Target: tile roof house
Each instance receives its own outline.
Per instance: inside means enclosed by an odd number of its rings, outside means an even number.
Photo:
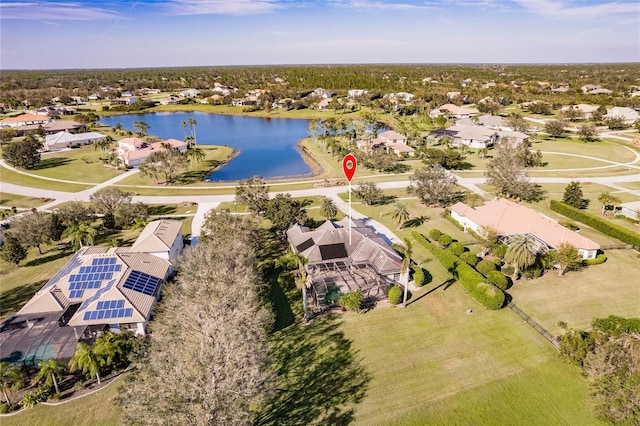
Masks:
[[[183,240],[181,230],[182,222],[173,220],[158,220],[148,224],[136,240],[131,248],[132,251],[139,251],[152,254],[156,256],[174,262],[183,249]]]
[[[392,151],[399,156],[414,156],[416,150],[407,144],[407,137],[394,131],[386,131],[379,134],[377,138],[370,140],[362,140],[355,142],[358,148],[366,152],[370,152],[377,149],[383,149],[388,152]]]
[[[50,134],[57,133],[63,131],[75,131],[81,129],[85,127],[85,125],[71,120],[55,120],[42,124],[32,124],[21,126],[15,128],[17,132],[23,134],[27,132],[37,130],[42,127],[46,134]]]
[[[160,246],[148,242],[149,237],[156,234],[163,244],[169,241],[179,241],[176,246],[182,248],[181,221],[164,221],[150,222],[131,248],[91,246],[81,248],[25,305],[18,313],[9,316],[0,327],[0,358],[16,363],[35,364],[42,359],[62,359],[71,357],[77,341],[87,339],[104,330],[131,330],[144,336],[147,323],[165,282],[173,272],[173,263],[157,250]],[[173,259],[179,254],[179,250],[174,252]]]
[[[169,143],[173,148],[183,153],[188,149],[188,143],[174,139],[163,140],[154,142],[148,142],[141,138],[135,137],[125,138],[119,141],[117,151],[118,156],[128,167],[137,167],[147,158],[155,154],[155,153],[165,151],[163,144]]]
[[[594,112],[598,110],[598,108],[600,107],[586,104],[578,104],[576,105],[572,105],[563,107],[561,111],[568,111],[569,109],[573,109],[579,111],[585,119],[586,118],[590,118]]]
[[[13,117],[8,117],[0,120],[0,127],[10,127],[14,128],[22,126],[31,125],[43,125],[52,121],[50,117],[41,115],[33,114],[23,114]]]
[[[53,150],[67,148],[76,145],[85,145],[93,143],[96,141],[105,139],[107,137],[103,134],[98,132],[90,132],[74,134],[64,131],[62,131],[57,133],[45,136],[44,148],[47,150]]]
[[[569,243],[577,249],[581,258],[586,259],[595,258],[600,247],[599,244],[559,224],[548,217],[543,215],[532,209],[505,199],[495,199],[475,208],[459,202],[451,206],[451,216],[463,226],[465,230],[469,229],[481,235],[485,233],[483,229],[492,228],[502,237],[518,234],[530,234],[551,249],[557,248],[561,243]]]
[[[337,287],[342,294],[361,289],[366,296],[386,297],[390,283],[399,282],[400,278],[402,258],[388,243],[362,220],[352,220],[349,229],[349,218],[337,222],[327,221],[315,230],[299,225],[295,225],[287,231],[287,238],[293,250],[308,259],[307,268],[314,298],[319,305],[332,302],[324,299],[333,286]],[[351,239],[348,233],[351,228]]]
[[[477,116],[477,121],[473,121],[476,119],[468,118],[464,118],[456,120],[456,125],[465,125],[467,126],[480,125],[490,129],[508,131],[513,131],[513,128],[507,125],[503,117],[499,116],[489,115],[483,115],[481,116]]]

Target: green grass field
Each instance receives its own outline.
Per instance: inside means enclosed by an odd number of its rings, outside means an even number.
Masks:
[[[6,193],[0,192],[0,206],[23,208],[30,208],[37,207],[46,203],[46,199],[30,197],[26,196]]]
[[[0,178],[2,182],[12,183],[18,185],[37,188],[46,189],[69,192],[78,192],[90,188],[92,185],[70,183],[58,182],[40,178],[32,175],[25,175],[21,173],[17,173],[2,166],[0,166]]]
[[[100,159],[101,152],[95,149],[93,145],[88,145],[75,149],[69,150],[42,155],[41,163],[34,169],[28,172],[35,175],[78,182],[97,183],[101,183],[121,174],[122,172],[112,167],[104,165]]]

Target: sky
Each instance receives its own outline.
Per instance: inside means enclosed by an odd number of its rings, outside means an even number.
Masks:
[[[127,68],[146,67],[295,64],[419,63],[569,63],[640,62],[640,2],[636,0],[513,0],[507,1],[485,0],[145,0],[134,2],[118,0],[44,1],[0,0],[0,69]]]

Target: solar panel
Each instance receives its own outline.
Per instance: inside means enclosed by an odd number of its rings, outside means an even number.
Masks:
[[[136,291],[150,296],[154,295],[161,280],[159,278],[134,270],[130,272],[123,286],[124,288]]]
[[[344,243],[337,243],[335,244],[321,245],[319,247],[322,259],[323,260],[327,260],[343,258],[349,257],[348,256]]]
[[[309,239],[300,244],[296,247],[296,249],[298,252],[302,252],[311,247],[315,244],[314,243],[313,239],[309,238]]]
[[[83,320],[87,321],[92,320],[112,319],[119,318],[123,318],[132,317],[133,313],[133,308],[118,308],[116,309],[108,309],[104,310],[88,311],[84,313]]]
[[[107,258],[93,258],[91,266],[83,266],[79,268],[79,273],[69,276],[69,290],[72,291],[76,290],[95,289],[100,288],[103,281],[112,279],[114,272],[121,272],[122,265],[116,264],[116,257],[111,257]],[[74,298],[82,297],[83,292],[74,293]]]

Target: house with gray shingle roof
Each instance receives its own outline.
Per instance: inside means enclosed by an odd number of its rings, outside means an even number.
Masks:
[[[308,286],[311,290],[311,297],[317,306],[322,307],[336,303],[338,295],[361,290],[366,297],[385,299],[390,285],[400,281],[402,259],[383,237],[378,234],[361,219],[352,220],[350,226],[348,217],[336,222],[327,221],[315,230],[299,225],[295,225],[287,231],[287,237],[293,251],[307,258]]]

